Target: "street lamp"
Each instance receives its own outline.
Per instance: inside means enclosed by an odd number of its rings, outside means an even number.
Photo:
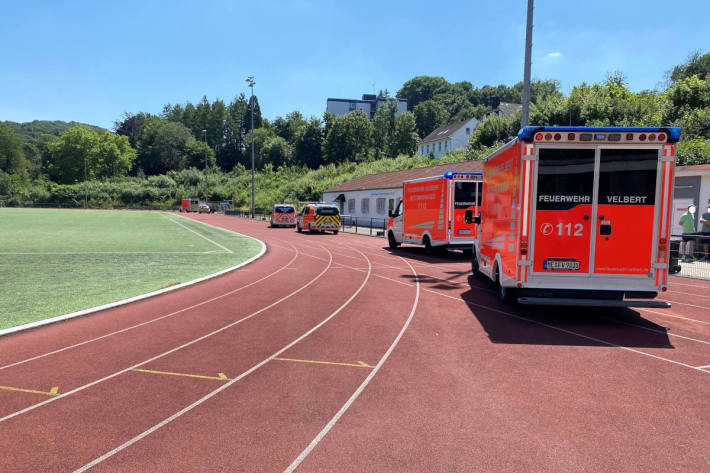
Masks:
[[[84,158],[84,178],[85,208],[86,210],[88,207],[88,192],[87,171],[87,159],[85,155]]]
[[[255,167],[254,132],[254,99],[253,88],[255,84],[254,77],[250,76],[245,80],[251,88],[251,98],[250,102],[251,114],[251,124],[252,142],[251,153],[252,175],[251,200],[251,217],[254,218],[255,211],[254,186]]]
[[[205,203],[207,203],[208,199],[208,157],[206,133],[208,131],[205,129],[202,130],[204,136],[205,150]]]

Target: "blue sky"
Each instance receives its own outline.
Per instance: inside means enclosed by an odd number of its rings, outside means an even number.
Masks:
[[[159,113],[165,103],[198,102],[203,95],[228,101],[247,89],[244,79],[253,74],[263,114],[271,119],[299,109],[306,116],[323,114],[327,97],[352,98],[384,88],[396,93],[405,81],[417,75],[441,75],[451,82],[468,80],[476,86],[514,83],[522,79],[526,0],[424,2],[420,1],[322,1],[312,0],[231,2],[227,1],[40,1],[6,2],[2,9],[0,80],[0,120],[29,121],[36,119],[80,121],[109,128],[125,112]],[[559,79],[565,94],[577,83],[602,81],[608,72],[622,70],[634,91],[661,87],[665,71],[684,61],[692,50],[710,51],[710,0],[656,1],[598,0],[594,2],[536,0],[532,77]]]

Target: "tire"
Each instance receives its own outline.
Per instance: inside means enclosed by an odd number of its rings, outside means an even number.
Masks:
[[[481,271],[480,270],[480,266],[477,255],[475,252],[471,251],[472,255],[471,254],[472,260],[472,275],[476,278],[480,279],[482,275]]]
[[[471,250],[463,250],[463,254],[466,258],[470,258],[472,257],[473,251]]]
[[[423,243],[425,248],[425,254],[428,255],[432,255],[434,252],[434,248],[432,247],[430,239],[428,235],[425,235],[423,239]]]
[[[338,230],[334,230],[333,233],[335,235],[337,235],[339,231]]]
[[[388,232],[388,238],[389,248],[393,250],[397,249],[399,245],[396,240],[394,236],[393,232]]]
[[[300,225],[300,224],[297,223],[296,228],[298,233],[302,233],[302,229]]]
[[[512,304],[516,299],[515,288],[507,288],[503,286],[500,281],[501,280],[498,266],[497,265],[495,270],[496,280],[496,292],[499,300],[506,304]]]

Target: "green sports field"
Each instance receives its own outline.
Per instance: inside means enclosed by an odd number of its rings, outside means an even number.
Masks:
[[[198,278],[236,265],[258,254],[262,247],[258,241],[168,213],[129,211],[21,209],[0,208],[0,329],[11,327],[125,299]]]

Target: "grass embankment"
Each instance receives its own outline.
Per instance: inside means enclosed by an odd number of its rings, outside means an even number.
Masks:
[[[0,329],[40,320],[113,302],[195,279],[234,266],[257,254],[261,249],[260,242],[171,214],[155,212],[24,209],[2,208],[0,214]],[[205,236],[215,243],[208,241],[197,234]]]

